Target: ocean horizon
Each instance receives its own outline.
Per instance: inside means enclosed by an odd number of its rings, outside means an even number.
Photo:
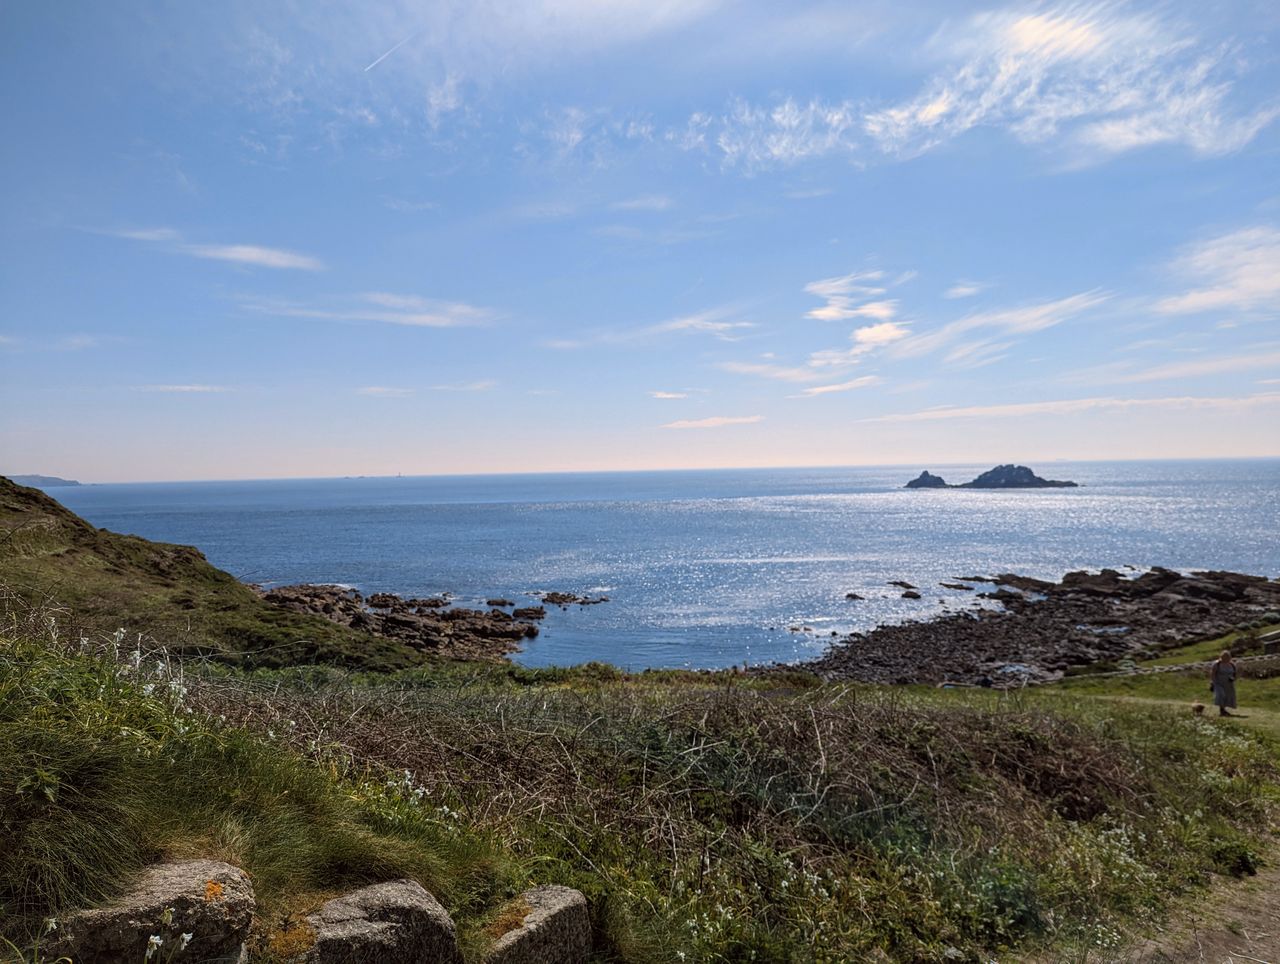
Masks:
[[[911,491],[901,487],[925,467],[954,483],[967,481],[991,465],[976,464],[367,477],[190,482],[105,483],[53,488],[50,493],[98,527],[197,547],[216,565],[259,585],[330,583],[409,596],[452,594],[457,605],[480,606],[494,596],[531,603],[539,592],[557,590],[610,598],[600,606],[552,608],[540,632],[514,660],[533,667],[601,660],[627,668],[706,667],[797,661],[819,656],[834,637],[888,623],[925,619],[987,602],[938,583],[1008,571],[1054,580],[1071,570],[1113,567],[1238,570],[1273,576],[1280,570],[1280,550],[1273,536],[1280,513],[1280,458],[1243,459],[1032,463],[1038,475],[1080,482],[1080,489]],[[903,599],[898,579],[919,587],[921,600]]]

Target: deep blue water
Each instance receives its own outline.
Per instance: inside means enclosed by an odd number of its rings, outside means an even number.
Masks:
[[[760,470],[120,484],[53,489],[50,493],[99,527],[200,547],[213,563],[250,582],[333,582],[413,596],[452,591],[463,604],[551,589],[609,595],[609,604],[552,612],[519,660],[533,666],[601,659],[623,666],[718,666],[804,658],[820,653],[830,635],[973,603],[971,594],[937,588],[938,580],[1007,570],[1052,579],[1071,569],[1155,565],[1280,574],[1280,459],[1275,460],[1058,463],[1034,465],[1043,476],[1078,480],[1079,490],[907,491],[900,487],[923,467]],[[952,481],[966,481],[990,465],[930,467]],[[907,601],[886,581],[907,579],[924,590],[923,601]],[[846,602],[850,590],[868,598]],[[814,633],[788,632],[801,624]]]

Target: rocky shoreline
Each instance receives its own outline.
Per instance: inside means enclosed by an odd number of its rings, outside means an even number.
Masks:
[[[945,585],[972,588],[971,583],[993,585],[995,589],[975,595],[1003,603],[1003,610],[981,609],[852,634],[834,643],[820,659],[764,671],[803,669],[829,679],[893,684],[950,682],[994,686],[1053,681],[1073,667],[1148,655],[1225,634],[1237,625],[1280,611],[1280,580],[1238,573],[1211,571],[1185,574],[1157,567],[1137,575],[1104,568],[1100,573],[1070,572],[1057,583],[1011,574],[982,577],[959,577]]]
[[[319,616],[349,628],[406,644],[419,651],[450,659],[495,661],[519,650],[522,642],[538,636],[538,622],[546,616],[546,606],[593,605],[609,601],[607,596],[591,597],[553,590],[534,594],[544,605],[520,606],[506,598],[487,599],[488,610],[467,608],[455,605],[451,594],[421,598],[405,598],[384,591],[364,596],[352,587],[330,584],[301,584],[269,588],[255,587],[265,602],[296,612]]]

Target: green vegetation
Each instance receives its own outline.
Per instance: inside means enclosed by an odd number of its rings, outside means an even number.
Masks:
[[[979,959],[1008,946],[1113,946],[1126,922],[1157,910],[1171,893],[1196,885],[1208,871],[1243,873],[1255,865],[1276,815],[1277,758],[1268,739],[1164,709],[1049,694],[1027,696],[820,685],[805,677],[771,682],[722,674],[624,674],[603,666],[545,672],[465,665],[376,676],[320,667],[250,673],[133,648],[136,637],[70,642],[42,618],[0,635],[0,937],[29,943],[44,916],[115,894],[140,865],[166,855],[227,858],[251,871],[263,903],[258,947],[283,947],[296,917],[343,888],[408,874],[422,880],[454,913],[474,954],[506,901],[531,882],[563,882],[589,895],[602,961],[726,960]]]
[[[588,895],[600,961],[709,961],[986,960],[1008,948],[1064,954],[1119,946],[1129,925],[1154,919],[1172,896],[1198,887],[1212,873],[1247,874],[1267,851],[1280,813],[1280,726],[1197,717],[1185,705],[1206,695],[1199,673],[1077,679],[1026,693],[823,684],[808,674],[625,673],[604,664],[542,671],[495,664],[438,663],[381,673],[411,657],[326,623],[276,613],[192,550],[96,531],[40,494],[4,484],[0,506],[9,533],[0,539],[0,610],[0,941],[33,948],[45,917],[113,897],[150,860],[201,855],[239,864],[252,874],[261,904],[254,942],[259,959],[281,958],[296,939],[298,918],[332,895],[372,881],[412,875],[440,898],[458,922],[470,960],[505,926],[514,896],[532,883],[567,883]],[[1243,679],[1242,704],[1280,709],[1280,682]]]
[[[19,486],[0,476],[0,581],[10,592],[0,604],[11,604],[14,597],[27,608],[53,602],[73,613],[76,624],[67,631],[111,632],[123,625],[165,641],[172,651],[207,654],[249,666],[280,666],[310,661],[378,670],[392,670],[420,663],[423,657],[401,644],[359,633],[320,618],[286,611],[264,603],[252,589],[208,563],[197,549],[120,535],[93,527],[38,490]]]

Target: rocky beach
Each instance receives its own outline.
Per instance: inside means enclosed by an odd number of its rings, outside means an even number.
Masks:
[[[269,588],[255,587],[265,602],[294,612],[318,616],[351,629],[406,644],[423,653],[451,659],[497,660],[519,650],[522,641],[538,636],[537,622],[546,616],[546,606],[594,605],[609,601],[605,596],[592,597],[554,590],[537,595],[544,605],[520,606],[504,597],[487,599],[488,610],[457,606],[449,594],[422,598],[406,598],[384,591],[365,596],[355,589],[337,584],[302,584]]]
[[[1069,572],[1057,583],[1009,573],[982,577],[957,577],[948,588],[973,587],[977,597],[1001,602],[1003,609],[977,609],[926,620],[885,626],[839,639],[821,658],[787,667],[805,669],[826,678],[890,684],[947,682],[994,686],[1047,682],[1063,677],[1070,668],[1158,654],[1164,650],[1223,635],[1237,625],[1266,617],[1274,621],[1280,606],[1280,580],[1219,570],[1184,573],[1157,567],[1145,572]]]

